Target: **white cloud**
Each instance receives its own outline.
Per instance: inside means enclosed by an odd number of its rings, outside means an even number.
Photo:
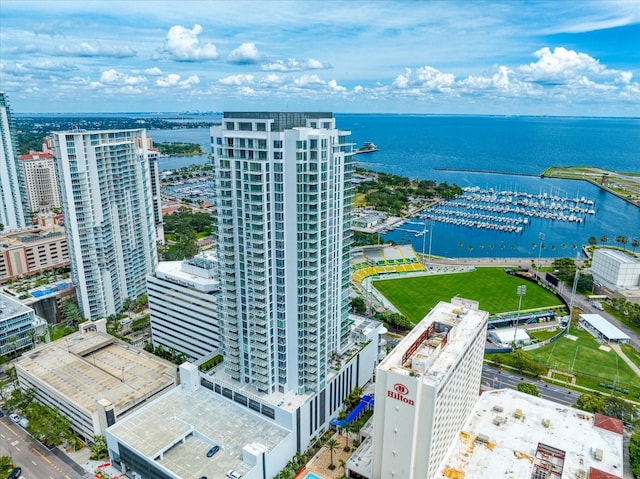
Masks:
[[[347,90],[345,87],[338,85],[336,80],[330,80],[327,84],[329,88],[333,91],[338,92],[346,92]]]
[[[176,74],[168,74],[167,76],[160,78],[156,79],[156,86],[163,88],[175,87],[182,88],[187,88],[200,83],[200,78],[196,75],[192,75],[187,78],[182,80],[180,75]]]
[[[392,86],[399,89],[409,89],[413,90],[417,89],[427,91],[448,91],[454,86],[455,80],[455,76],[450,73],[444,73],[433,67],[429,66],[424,66],[416,69],[415,73],[409,68],[405,68],[405,73],[397,76],[393,82]]]
[[[78,70],[78,67],[75,65],[67,63],[61,63],[48,59],[43,59],[25,63],[24,65],[27,69],[44,70],[54,72],[60,72],[73,71]]]
[[[306,74],[294,79],[294,84],[299,87],[304,87],[316,85],[323,85],[326,83],[315,74]]]
[[[325,64],[315,59],[310,59],[307,61],[300,62],[294,58],[290,58],[286,60],[277,60],[273,62],[262,65],[261,69],[265,71],[277,71],[281,72],[302,71],[309,70],[328,69],[332,68],[330,64]]]
[[[237,74],[239,75],[234,75],[219,79],[219,83],[226,85],[238,85],[249,84],[253,83],[254,76],[250,74]]]
[[[284,81],[285,77],[284,75],[280,75],[275,73],[270,73],[263,77],[260,81],[262,84],[273,85],[281,84]]]
[[[172,26],[167,35],[165,51],[169,53],[175,59],[181,61],[202,61],[215,59],[219,56],[216,48],[212,43],[201,44],[198,37],[203,29],[199,24],[195,24],[191,30],[179,25]]]
[[[100,44],[93,45],[85,41],[79,43],[74,45],[60,45],[57,50],[59,54],[67,56],[92,57],[106,57],[121,58],[136,57],[136,51],[127,46],[107,46]]]
[[[257,63],[260,59],[260,55],[254,43],[243,43],[237,48],[231,51],[228,56],[227,59],[228,62],[234,64],[252,64]]]
[[[251,96],[255,94],[255,90],[252,89],[252,88],[245,86],[244,86],[239,89],[240,94],[246,96]]]
[[[587,54],[578,52],[560,47],[556,47],[553,51],[547,46],[533,53],[539,60],[528,65],[521,66],[520,70],[528,81],[547,83],[566,83],[579,82],[582,76],[601,78],[610,78],[622,83],[628,83],[631,79],[632,73],[609,69]]]
[[[135,85],[143,84],[147,82],[147,78],[140,76],[130,76],[124,73],[119,72],[115,69],[111,69],[103,72],[100,78],[100,82],[103,84]]]
[[[151,76],[158,76],[162,75],[162,71],[160,68],[156,67],[152,67],[144,70],[144,73]]]

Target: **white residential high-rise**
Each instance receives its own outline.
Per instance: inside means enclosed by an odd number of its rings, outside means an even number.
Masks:
[[[15,134],[13,122],[8,100],[4,92],[0,91],[0,223],[7,229],[18,229],[26,226],[25,204],[25,196],[16,151]]]
[[[220,272],[222,329],[226,371],[234,379],[244,384],[252,384],[260,393],[320,391],[326,387],[329,359],[344,347],[349,333],[348,323],[350,230],[352,190],[351,177],[354,167],[346,132],[337,129],[332,113],[225,113],[221,126],[211,128],[215,162],[215,200],[214,215]]]
[[[371,479],[431,479],[439,476],[439,467],[478,399],[481,379],[488,313],[478,310],[478,302],[455,298],[449,303],[441,302],[418,324],[411,331],[376,368],[374,423],[372,439],[367,439],[349,462],[350,477],[365,477]]]
[[[57,176],[55,166],[55,160],[52,154],[47,152],[33,152],[26,155],[19,156],[27,197],[29,212],[37,212],[42,209],[47,210],[54,208],[60,208],[60,201]]]
[[[161,346],[166,350],[173,349],[186,355],[189,360],[198,360],[217,351],[219,346],[218,291],[219,291],[217,261],[210,253],[203,253],[193,258],[182,261],[163,261],[159,263],[154,274],[147,276],[149,306],[151,321],[152,344],[156,347]]]
[[[156,237],[150,168],[146,145],[146,131],[142,129],[129,130],[71,131],[53,133],[54,155],[56,159],[71,262],[72,278],[77,288],[82,316],[94,319],[115,314],[121,309],[126,298],[134,299],[146,293],[146,276],[153,271],[157,263]]]

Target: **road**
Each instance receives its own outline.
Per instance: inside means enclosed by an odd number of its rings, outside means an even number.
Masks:
[[[535,385],[540,393],[540,397],[562,404],[569,405],[573,405],[576,401],[580,394],[565,388],[545,383],[539,380],[533,379],[493,367],[485,365],[482,371],[482,386],[491,389],[502,389],[504,388],[517,389],[517,385],[522,382],[526,382]]]
[[[26,479],[80,479],[85,475],[81,468],[77,470],[79,466],[72,462],[68,463],[32,439],[24,429],[13,422],[6,415],[0,419],[0,455],[9,456],[15,464],[22,468],[22,475]]]

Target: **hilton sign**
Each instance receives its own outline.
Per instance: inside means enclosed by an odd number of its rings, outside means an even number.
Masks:
[[[387,397],[393,398],[402,402],[409,405],[415,405],[414,400],[407,398],[406,396],[409,392],[408,387],[400,383],[396,383],[393,387],[394,391],[388,390],[387,393]]]

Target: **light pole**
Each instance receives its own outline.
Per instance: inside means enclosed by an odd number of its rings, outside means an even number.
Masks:
[[[431,252],[432,254],[432,246],[433,226],[433,218],[431,218],[431,225],[429,233],[429,239],[430,237],[429,244],[429,265],[431,265],[432,259]]]
[[[513,351],[517,350],[516,349],[517,326],[518,326],[519,319],[521,308],[522,297],[527,294],[526,293],[526,285],[521,285],[517,287],[517,294],[519,298],[518,311],[515,323],[514,332]]]
[[[541,266],[540,261],[541,263],[541,258],[542,242],[544,241],[545,237],[544,233],[540,232],[539,235],[539,241],[540,239],[539,247],[538,266],[538,271],[539,271]]]
[[[423,240],[422,251],[423,257],[425,256],[426,248],[425,249],[426,241],[426,235],[427,231],[426,227],[427,225],[427,218],[425,215],[424,222],[423,232],[422,234]]]

